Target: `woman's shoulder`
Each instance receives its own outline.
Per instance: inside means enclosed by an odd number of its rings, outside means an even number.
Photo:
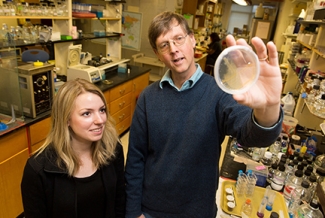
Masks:
[[[56,163],[55,165],[57,155],[54,149],[48,147],[43,150],[35,153],[29,158],[27,163],[32,167],[34,171],[38,172],[50,167],[52,168],[55,167],[56,169]]]

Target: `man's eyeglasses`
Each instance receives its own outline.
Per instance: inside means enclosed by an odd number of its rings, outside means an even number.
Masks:
[[[168,41],[162,43],[158,45],[158,51],[161,53],[167,53],[165,52],[169,51],[170,47],[170,42],[173,42],[174,45],[178,47],[184,44],[187,36],[189,35],[187,34],[184,36],[176,36],[175,38],[171,39]]]

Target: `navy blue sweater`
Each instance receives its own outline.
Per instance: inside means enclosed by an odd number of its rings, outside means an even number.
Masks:
[[[274,141],[281,131],[281,123],[272,130],[266,130],[259,127],[252,121],[252,109],[236,103],[231,95],[225,93],[217,86],[213,77],[204,73],[193,88],[180,92],[176,90],[167,83],[163,84],[163,90],[159,86],[159,82],[155,82],[145,89],[139,97],[131,125],[126,169],[127,195],[127,217],[137,217],[144,211],[155,217],[182,218],[198,217],[211,218],[216,216],[215,194],[218,187],[220,146],[224,139],[225,135],[231,135],[237,138],[242,145],[253,146],[268,146]]]

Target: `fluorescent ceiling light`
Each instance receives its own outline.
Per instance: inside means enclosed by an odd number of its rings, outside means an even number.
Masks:
[[[234,0],[232,1],[239,5],[244,6],[251,5],[251,1],[249,0]]]

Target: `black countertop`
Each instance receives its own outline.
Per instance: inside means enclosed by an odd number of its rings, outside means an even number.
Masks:
[[[103,92],[115,87],[123,83],[133,79],[139,76],[148,72],[152,69],[146,67],[142,67],[130,65],[128,65],[128,68],[130,68],[130,73],[118,73],[117,70],[108,74],[107,73],[106,80],[112,82],[111,84],[105,84],[105,81],[101,81],[96,83],[96,84]],[[4,131],[0,131],[0,138],[5,135],[15,130],[31,125],[44,119],[50,116],[50,110],[39,115],[35,118],[31,118],[27,117],[23,120],[23,124],[18,126],[13,124],[13,125],[10,124],[8,129]]]

